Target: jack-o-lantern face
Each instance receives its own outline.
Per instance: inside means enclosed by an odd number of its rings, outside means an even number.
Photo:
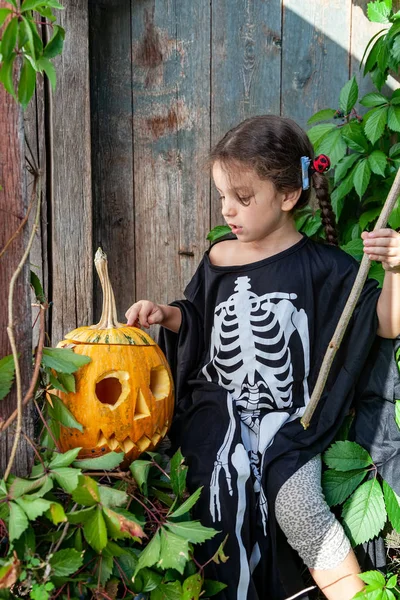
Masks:
[[[69,333],[59,347],[72,347],[75,353],[89,356],[92,360],[76,372],[76,393],[56,392],[83,428],[83,433],[76,429],[61,427],[59,442],[62,451],[81,446],[80,458],[95,457],[110,451],[125,452],[125,461],[130,462],[146,450],[153,450],[165,435],[172,421],[174,397],[172,378],[167,362],[161,350],[147,334],[139,329],[118,323],[113,315],[115,308],[112,290],[108,279],[106,257],[98,251],[95,262],[102,282],[104,295],[102,320],[97,326],[79,328]]]

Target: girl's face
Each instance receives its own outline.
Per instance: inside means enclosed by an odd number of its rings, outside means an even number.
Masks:
[[[238,168],[236,173],[232,167],[228,173],[218,161],[213,164],[213,177],[216,187],[220,194],[222,205],[222,214],[226,222],[230,226],[232,231],[241,242],[254,242],[261,241],[272,234],[280,233],[284,235],[289,229],[293,230],[294,222],[291,212],[300,196],[301,190],[287,193],[277,191],[272,181],[260,179],[255,171],[246,167]]]

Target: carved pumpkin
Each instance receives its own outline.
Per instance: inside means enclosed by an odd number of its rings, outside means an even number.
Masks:
[[[138,328],[117,322],[114,296],[108,275],[106,255],[99,248],[95,257],[95,265],[100,278],[103,291],[103,309],[100,321],[97,325],[81,327],[68,333],[65,340],[59,343],[59,347],[71,347],[75,353],[89,356],[93,360],[76,372],[76,393],[56,392],[83,428],[83,433],[76,429],[61,427],[59,443],[62,451],[81,446],[79,458],[95,457],[110,451],[126,452],[125,462],[130,462],[146,450],[153,450],[166,433],[171,422],[173,410],[173,386],[171,374],[165,357],[161,350],[149,335]]]

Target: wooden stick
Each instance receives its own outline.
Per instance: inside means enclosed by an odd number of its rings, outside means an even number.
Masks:
[[[364,254],[358,273],[348,299],[333,336],[326,351],[314,390],[303,416],[300,421],[305,430],[308,428],[312,417],[317,406],[323,391],[336,353],[341,343],[351,317],[353,313],[365,282],[367,278],[370,266],[370,260],[368,256]],[[374,231],[386,226],[391,213],[400,194],[400,170],[398,170],[391,188],[380,215],[374,228]]]

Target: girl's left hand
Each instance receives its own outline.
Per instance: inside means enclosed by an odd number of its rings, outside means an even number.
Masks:
[[[387,271],[400,272],[400,234],[392,229],[385,228],[369,232],[364,232],[360,235],[364,243],[364,253],[368,255],[371,260],[382,262],[383,268]]]

